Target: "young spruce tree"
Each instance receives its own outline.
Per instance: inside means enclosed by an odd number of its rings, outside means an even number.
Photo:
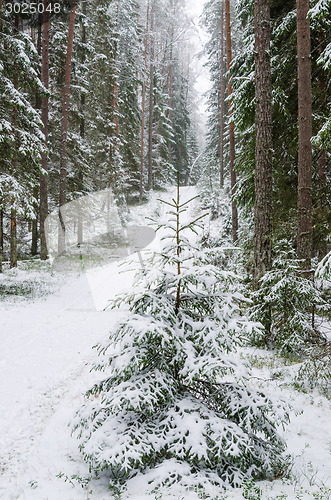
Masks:
[[[86,402],[75,417],[74,428],[78,436],[80,449],[93,472],[100,472],[107,469],[111,488],[120,491],[128,480],[139,474],[148,474],[151,489],[178,483],[185,488],[209,488],[241,484],[247,477],[262,478],[278,471],[284,444],[276,430],[276,408],[266,396],[247,388],[242,381],[243,366],[236,362],[234,352],[239,343],[256,324],[250,323],[241,313],[244,297],[235,290],[236,275],[210,264],[210,253],[214,254],[216,249],[200,251],[191,244],[191,232],[196,232],[199,218],[191,222],[180,222],[188,204],[180,202],[178,188],[177,197],[169,204],[168,222],[158,228],[164,232],[162,252],[155,255],[140,277],[144,286],[118,300],[115,304],[128,303],[130,312],[105,344],[98,346],[100,360],[94,369],[104,371],[104,379],[89,390],[86,396]]]

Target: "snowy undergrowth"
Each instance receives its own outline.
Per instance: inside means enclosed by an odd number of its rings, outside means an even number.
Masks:
[[[54,270],[48,261],[42,261],[38,259],[27,261],[19,261],[17,268],[11,269],[4,267],[3,273],[0,274],[0,301],[8,303],[27,302],[32,301],[38,298],[44,297],[59,290],[62,285],[67,281],[68,276]]]

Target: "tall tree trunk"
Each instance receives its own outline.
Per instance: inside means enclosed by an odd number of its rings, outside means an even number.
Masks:
[[[309,0],[297,0],[297,42],[298,64],[298,158],[298,226],[297,249],[299,259],[303,259],[303,267],[307,272],[311,266],[312,238],[312,150],[311,144],[312,130],[312,106],[311,83],[311,67],[310,30],[309,19],[307,19],[307,15],[309,8]]]
[[[82,31],[81,40],[82,46],[81,63],[83,67],[86,59],[86,51],[85,47],[86,43],[86,27],[85,22],[86,12],[86,2],[87,1],[83,0],[82,5],[83,20],[82,27]],[[85,95],[82,91],[80,99],[80,136],[83,140],[85,136],[85,114],[84,116],[85,108]],[[83,243],[83,217],[81,204],[79,202],[78,219],[77,241],[78,247]],[[79,177],[79,188],[81,192],[84,190],[84,176],[83,171],[81,168],[78,175]]]
[[[148,176],[147,189],[150,190],[153,188],[153,131],[153,118],[154,96],[154,37],[153,32],[154,26],[153,22],[154,10],[152,4],[151,9],[151,25],[150,48],[150,78],[149,101],[149,114],[148,137]]]
[[[0,273],[4,272],[3,271],[3,209],[1,205],[0,212]],[[0,32],[2,29],[2,16],[1,18],[2,12],[2,0],[0,0]],[[0,198],[0,203],[2,203],[2,201]],[[1,43],[0,45],[0,51],[1,49]]]
[[[140,161],[140,192],[139,196],[140,202],[142,202],[143,194],[143,174],[144,164],[143,166],[144,160],[144,135],[145,113],[146,89],[146,83],[147,61],[148,35],[149,15],[149,11],[150,7],[149,0],[147,5],[146,22],[145,38],[144,59],[144,72],[143,76],[142,97],[142,101],[141,136]]]
[[[229,125],[230,159],[231,185],[231,191],[232,199],[231,203],[232,211],[232,238],[233,242],[237,241],[238,225],[238,218],[236,201],[234,200],[236,179],[235,164],[235,140],[234,129],[232,96],[233,90],[230,75],[230,71],[232,60],[231,26],[230,15],[230,0],[225,0],[226,33],[227,62],[228,80],[228,95],[229,99],[228,103],[229,109]]]
[[[59,207],[63,206],[66,202],[67,178],[67,142],[69,119],[69,108],[70,90],[71,72],[72,56],[74,32],[74,28],[76,8],[76,0],[71,0],[71,7],[70,11],[67,50],[65,73],[65,80],[63,94],[61,129],[61,144],[60,167],[60,192]],[[59,254],[65,252],[65,226],[60,212],[59,211],[61,226],[59,229]]]
[[[33,197],[34,197],[36,201],[34,204],[36,215],[35,219],[33,219],[32,224],[32,232],[31,251],[31,255],[33,256],[37,255],[38,251],[38,214],[39,216],[38,204],[39,188],[38,186],[34,186],[33,191]]]
[[[327,228],[328,207],[327,198],[327,181],[326,177],[327,165],[327,158],[325,149],[320,148],[319,152],[318,161],[318,205],[319,219],[321,226],[321,231],[319,236],[318,251],[319,261],[327,254],[327,230],[324,228]],[[318,84],[319,90],[319,100],[320,108],[323,108],[327,94],[326,74],[324,69],[322,66],[320,69]],[[325,34],[321,31],[319,38],[319,53],[322,53],[326,46],[326,41]]]
[[[221,50],[220,73],[220,134],[220,139],[219,137],[220,145],[219,149],[220,159],[220,187],[223,188],[224,186],[224,107],[224,97],[225,93],[224,84],[224,2],[225,1],[221,0]]]
[[[39,196],[40,186],[36,185],[33,189],[33,196],[36,201],[34,204],[36,215],[35,219],[32,222],[32,229],[31,252],[32,257],[38,254],[38,240],[39,236],[38,229],[38,223],[40,216],[40,209]],[[43,18],[42,14],[38,14],[38,21],[37,42],[35,42],[35,31],[33,27],[31,27],[31,37],[34,44],[36,43],[37,51],[40,57],[42,54],[42,22]],[[35,105],[36,109],[40,110],[42,106],[42,100],[39,89],[37,88],[35,98]],[[42,72],[42,67],[43,63],[41,63],[41,74]],[[40,178],[39,181],[40,184]]]
[[[0,273],[4,272],[3,271],[3,247],[4,249],[3,240],[3,210],[1,207],[0,212]],[[1,13],[1,8],[0,10]],[[0,6],[1,7],[1,4]]]
[[[109,154],[109,165],[110,171],[109,180],[109,184],[113,189],[115,194],[119,194],[118,172],[116,162],[117,162],[120,150],[119,131],[119,123],[118,100],[119,96],[118,81],[118,39],[116,38],[114,42],[113,54],[112,54],[114,65],[114,70],[112,78],[112,120],[113,124],[112,135],[112,140],[110,141]],[[114,22],[114,26],[118,27],[119,17],[119,0],[116,0],[116,16]]]
[[[17,200],[13,197],[11,201],[10,232],[10,267],[12,268],[17,267],[17,212],[15,206]],[[13,127],[15,131],[15,135],[17,136],[17,130],[16,132],[17,122],[17,110],[16,105],[13,110]],[[18,165],[17,156],[17,152],[15,149],[13,157],[13,171],[17,173]],[[16,13],[14,24],[14,32],[16,37],[19,30],[19,17]],[[18,88],[18,75],[16,72],[13,79],[14,81],[14,87],[17,92]]]
[[[170,0],[170,5],[171,11],[173,18],[171,21],[170,32],[170,41],[169,64],[169,86],[168,90],[169,100],[169,119],[171,127],[172,125],[172,121],[173,99],[173,55],[174,33],[174,20],[176,12],[176,0]],[[168,148],[169,160],[172,164],[172,146],[170,142]]]
[[[13,206],[15,202],[15,198],[12,201],[11,215],[10,228],[10,267],[12,268],[17,267],[17,215],[16,210]]]
[[[271,267],[271,216],[272,194],[272,99],[271,78],[270,45],[271,30],[270,25],[270,0],[255,0],[255,98],[256,102],[255,117],[255,196],[254,227],[255,231],[254,258],[255,263],[254,276],[256,282]]]
[[[327,220],[328,206],[326,188],[327,186],[326,177],[327,161],[326,152],[324,149],[319,151],[318,164],[318,173],[319,195],[319,214],[323,226],[318,247],[318,254],[319,260],[323,259],[327,253],[327,237],[326,230],[323,228],[327,226]]]
[[[42,154],[42,172],[40,178],[40,251],[41,259],[44,260],[47,258],[47,250],[45,228],[45,223],[48,213],[48,188],[47,184],[48,172],[48,168],[47,151]],[[49,87],[49,41],[50,19],[50,15],[48,11],[50,0],[44,0],[44,6],[42,30],[42,65],[41,76],[42,82],[47,90]],[[47,150],[48,142],[48,111],[49,101],[48,96],[43,96],[42,101],[42,115],[43,131],[45,139],[45,147]]]

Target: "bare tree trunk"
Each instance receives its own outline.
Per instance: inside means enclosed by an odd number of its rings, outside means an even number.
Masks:
[[[312,107],[311,84],[311,69],[310,30],[309,19],[307,19],[307,15],[309,8],[309,0],[297,0],[297,41],[298,63],[298,129],[299,133],[298,146],[298,228],[297,249],[299,259],[303,259],[303,267],[306,271],[310,270],[311,264],[312,240],[312,151],[311,143],[312,131]]]
[[[271,218],[272,196],[272,99],[270,53],[270,38],[271,34],[270,23],[270,0],[255,0],[255,97],[256,101],[255,120],[255,199],[254,222],[255,233],[254,258],[255,263],[254,276],[256,283],[271,266]]]
[[[221,75],[220,90],[220,146],[219,150],[220,156],[220,187],[223,188],[224,186],[224,107],[225,109],[224,102],[225,91],[224,86],[224,4],[223,0],[222,0],[221,7],[221,52],[220,71]]]
[[[61,129],[61,145],[60,168],[60,192],[59,207],[63,206],[66,202],[66,192],[67,188],[66,184],[67,178],[67,141],[69,121],[69,106],[70,92],[71,70],[72,56],[76,7],[76,0],[71,0],[71,7],[70,11],[67,50],[65,73],[65,80],[63,94]],[[61,227],[59,231],[59,255],[65,251],[65,226],[62,220],[61,213],[60,214]]]
[[[238,223],[238,218],[236,202],[234,199],[236,179],[235,164],[235,140],[234,129],[232,96],[233,90],[230,75],[230,71],[232,60],[231,28],[230,13],[230,0],[225,0],[226,33],[227,62],[228,80],[228,95],[229,99],[228,103],[229,107],[229,131],[230,153],[231,190],[232,200],[231,202],[232,214],[232,238],[233,242],[237,241]]]
[[[152,4],[151,11],[151,25],[150,48],[150,78],[149,101],[149,115],[148,138],[148,176],[147,189],[150,190],[153,188],[153,131],[153,118],[154,96],[154,37],[153,33],[154,25],[153,21],[154,11]]]
[[[147,58],[148,38],[149,11],[150,6],[148,1],[147,7],[146,22],[145,38],[144,61],[144,72],[143,76],[142,97],[142,111],[141,134],[141,139],[140,162],[140,193],[139,197],[141,203],[142,202],[143,194],[143,172],[144,164],[143,166],[144,160],[144,135],[145,113],[146,87]]]

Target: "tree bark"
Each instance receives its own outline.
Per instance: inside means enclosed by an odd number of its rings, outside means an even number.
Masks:
[[[62,109],[61,132],[60,178],[60,192],[59,207],[63,206],[66,202],[67,180],[67,143],[69,120],[69,108],[70,90],[71,72],[72,56],[74,32],[74,28],[76,8],[76,0],[71,0],[67,48],[66,64],[65,69],[65,78],[63,94]],[[65,227],[60,213],[61,226],[59,229],[59,255],[65,251]]]
[[[271,77],[270,44],[271,29],[270,24],[270,0],[255,0],[255,97],[256,101],[255,118],[255,181],[254,240],[254,276],[256,283],[271,266],[271,217],[272,195],[272,98]]]
[[[10,232],[10,267],[12,268],[17,267],[17,212],[15,206],[16,201],[13,197],[11,201]],[[17,108],[18,107],[14,106],[13,113],[13,127],[15,131],[15,135],[17,136],[16,125],[17,127]],[[17,173],[18,165],[17,156],[17,152],[15,149],[13,157],[13,171]],[[19,29],[19,17],[16,13],[14,24],[14,32],[16,36]],[[18,75],[16,72],[13,79],[15,91],[19,90],[18,89]]]
[[[33,256],[37,255],[38,251],[38,214],[39,216],[38,204],[39,187],[34,185],[33,191],[33,195],[36,201],[34,204],[36,213],[36,217],[32,222],[32,232],[31,251],[31,255]]]
[[[48,163],[47,152],[42,153],[42,172],[40,178],[40,253],[42,261],[47,259],[47,250],[45,228],[45,223],[48,213]],[[50,19],[50,13],[47,11],[51,0],[44,0],[44,6],[42,32],[42,67],[41,74],[42,82],[47,90],[49,87],[49,41]],[[42,101],[42,116],[43,130],[45,141],[45,147],[47,150],[48,142],[48,113],[49,101],[48,96],[43,96]]]
[[[169,63],[169,85],[168,89],[169,101],[169,118],[170,124],[172,127],[172,121],[173,117],[172,113],[173,109],[173,55],[174,33],[174,20],[176,12],[176,0],[170,0],[170,7],[173,18],[171,21],[170,32],[170,40]],[[170,142],[169,143],[168,150],[170,164],[172,161],[172,146]]]
[[[153,4],[151,7],[151,23],[150,46],[150,77],[149,100],[149,114],[148,137],[148,176],[147,189],[150,190],[153,188],[153,130],[153,119],[154,97],[154,37],[153,32],[154,26],[153,19],[154,13]]]
[[[3,210],[1,207],[0,212],[0,273],[4,272],[3,271]],[[1,13],[1,9],[0,11]]]
[[[85,24],[86,8],[86,2],[87,1],[83,0],[82,5],[82,12],[84,17],[83,19],[81,40],[82,46],[81,63],[83,67],[86,59],[86,52],[85,48],[86,40],[86,28]],[[85,118],[84,111],[85,103],[85,95],[82,91],[80,99],[80,136],[83,140],[85,136]],[[78,218],[77,241],[77,245],[80,246],[83,242],[83,217],[81,204],[79,202],[78,209]],[[79,188],[82,193],[84,186],[84,174],[81,168],[78,175],[79,179]]]
[[[229,99],[228,103],[229,107],[229,131],[230,153],[231,190],[232,200],[231,202],[232,216],[232,238],[233,242],[237,241],[238,225],[238,218],[236,202],[234,199],[236,179],[235,164],[235,140],[234,129],[232,96],[233,90],[230,74],[230,70],[232,62],[232,54],[231,31],[230,8],[230,0],[225,0],[226,33],[227,64],[228,78],[228,95]]]
[[[327,166],[327,157],[325,149],[319,148],[318,165],[318,213],[321,230],[319,235],[318,250],[318,257],[320,261],[327,253],[327,237],[328,213],[327,190],[327,180],[326,176]],[[327,89],[326,72],[322,66],[319,71],[318,87],[319,89],[319,101],[320,109],[322,109],[327,95]],[[326,41],[325,34],[321,30],[319,38],[319,53],[322,53],[326,46]]]
[[[119,124],[118,101],[119,96],[118,81],[118,41],[116,38],[114,42],[112,55],[114,64],[114,70],[112,80],[112,120],[114,125],[112,129],[112,139],[110,140],[109,155],[109,166],[110,170],[109,181],[109,185],[113,187],[115,194],[118,192],[117,175],[117,168],[116,162],[118,158],[120,148],[119,135]],[[118,27],[119,13],[119,0],[116,0],[116,17],[114,21],[114,26]]]
[[[11,208],[10,232],[10,267],[12,268],[17,267],[17,216],[15,208]],[[12,203],[13,206],[15,202],[13,198]]]
[[[144,57],[144,72],[143,76],[142,97],[142,108],[141,137],[140,160],[140,191],[139,195],[140,203],[142,202],[143,194],[143,187],[144,155],[144,135],[145,113],[146,89],[146,83],[147,61],[148,34],[149,16],[149,10],[150,6],[148,1],[147,7],[146,20],[145,40]]]
[[[221,51],[220,72],[221,76],[220,80],[220,139],[219,137],[220,145],[219,151],[220,157],[220,187],[223,188],[224,186],[224,107],[224,97],[225,93],[224,84],[224,4],[223,0],[222,0],[221,7]]]
[[[327,215],[328,211],[327,192],[326,193],[327,185],[326,173],[327,167],[327,160],[326,151],[323,149],[319,151],[318,166],[318,173],[319,195],[319,199],[318,203],[319,207],[319,215],[323,226],[318,247],[318,254],[319,260],[323,259],[327,253],[327,231],[323,228],[327,226]]]
[[[298,66],[298,178],[298,224],[297,247],[298,257],[304,261],[302,267],[307,271],[311,269],[312,235],[312,149],[311,145],[312,129],[312,101],[311,88],[310,27],[307,15],[309,8],[309,0],[297,0],[297,44]]]

